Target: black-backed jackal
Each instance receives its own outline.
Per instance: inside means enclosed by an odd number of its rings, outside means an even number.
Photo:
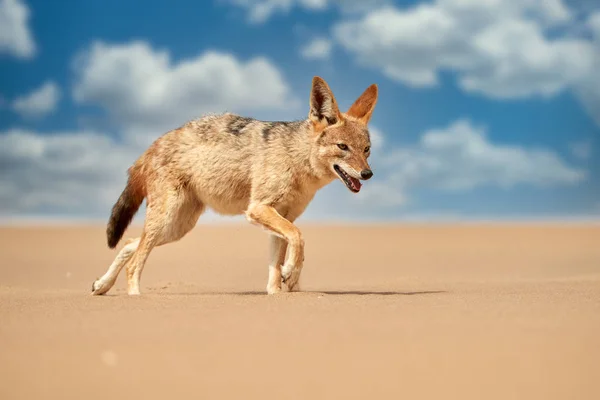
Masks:
[[[144,199],[148,202],[142,236],[128,241],[104,275],[93,283],[92,294],[104,294],[113,286],[122,267],[127,265],[128,295],[140,295],[140,277],[146,261],[153,247],[179,240],[195,226],[199,217],[207,207],[222,215],[244,214],[249,221],[268,230],[271,234],[269,274],[266,291],[270,294],[280,292],[284,282],[289,290],[298,290],[298,283],[304,259],[304,243],[301,232],[293,223],[303,212],[318,190],[338,178],[355,194],[361,190],[360,179],[369,179],[373,175],[367,160],[370,154],[370,136],[367,126],[377,101],[378,89],[375,84],[368,87],[346,112],[340,112],[336,100],[327,83],[321,77],[314,77],[312,83],[309,114],[306,120],[289,122],[265,122],[228,113],[216,116],[206,116],[188,123],[159,137],[129,169],[127,185],[114,206],[107,228],[108,247],[115,248]]]

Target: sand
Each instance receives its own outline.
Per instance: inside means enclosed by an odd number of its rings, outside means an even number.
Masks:
[[[116,254],[105,246],[104,226],[0,228],[0,399],[96,399],[119,398],[162,399],[323,399],[600,399],[600,226],[437,225],[373,226],[322,226],[305,224],[306,260],[301,283],[304,292],[267,296],[264,291],[267,275],[267,235],[258,228],[249,225],[199,226],[181,241],[154,250],[142,276],[142,297],[127,297],[123,274],[108,296],[90,296],[91,282],[104,272]]]

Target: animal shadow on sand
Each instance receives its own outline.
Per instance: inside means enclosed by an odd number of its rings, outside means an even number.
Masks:
[[[390,296],[405,296],[439,294],[449,293],[446,291],[439,290],[421,291],[372,291],[350,290],[345,291],[343,290],[323,291],[315,290],[317,291],[285,292],[280,293],[283,295],[328,295],[340,296],[361,295]],[[265,291],[226,291],[220,292],[213,291],[209,292],[191,292],[179,293],[167,292],[161,293],[167,295],[216,295],[249,296],[268,296]],[[161,292],[156,292],[153,294],[158,294]]]
[[[282,292],[281,295],[321,295],[344,296],[362,295],[385,296],[418,296],[425,295],[444,294],[449,292],[442,290],[405,291],[388,291],[358,290],[308,290],[297,292]],[[268,296],[265,291],[174,291],[168,291],[166,287],[156,288],[158,287],[152,287],[145,293],[152,296],[160,295],[158,296]],[[123,289],[118,289],[113,293],[106,294],[102,297],[117,297],[127,295]]]
[[[418,295],[439,294],[448,293],[445,291],[440,290],[420,291],[367,291],[354,290],[350,291],[329,291],[313,292],[316,293],[322,293],[328,295],[368,295],[391,296],[405,296]]]

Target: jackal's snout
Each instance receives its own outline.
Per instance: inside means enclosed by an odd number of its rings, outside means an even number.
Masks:
[[[367,168],[368,169],[363,169],[360,174],[362,179],[365,180],[366,180],[370,179],[373,175],[373,173],[371,169]]]

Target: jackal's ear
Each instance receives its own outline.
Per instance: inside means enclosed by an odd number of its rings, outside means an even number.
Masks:
[[[335,98],[331,90],[326,82],[322,78],[315,76],[312,81],[312,85],[310,101],[310,106],[309,119],[314,123],[326,126],[335,124],[341,117],[339,109]]]
[[[377,102],[378,94],[378,86],[375,84],[373,84],[367,88],[348,110],[347,114],[357,119],[365,124],[367,124],[371,118],[374,109]]]

